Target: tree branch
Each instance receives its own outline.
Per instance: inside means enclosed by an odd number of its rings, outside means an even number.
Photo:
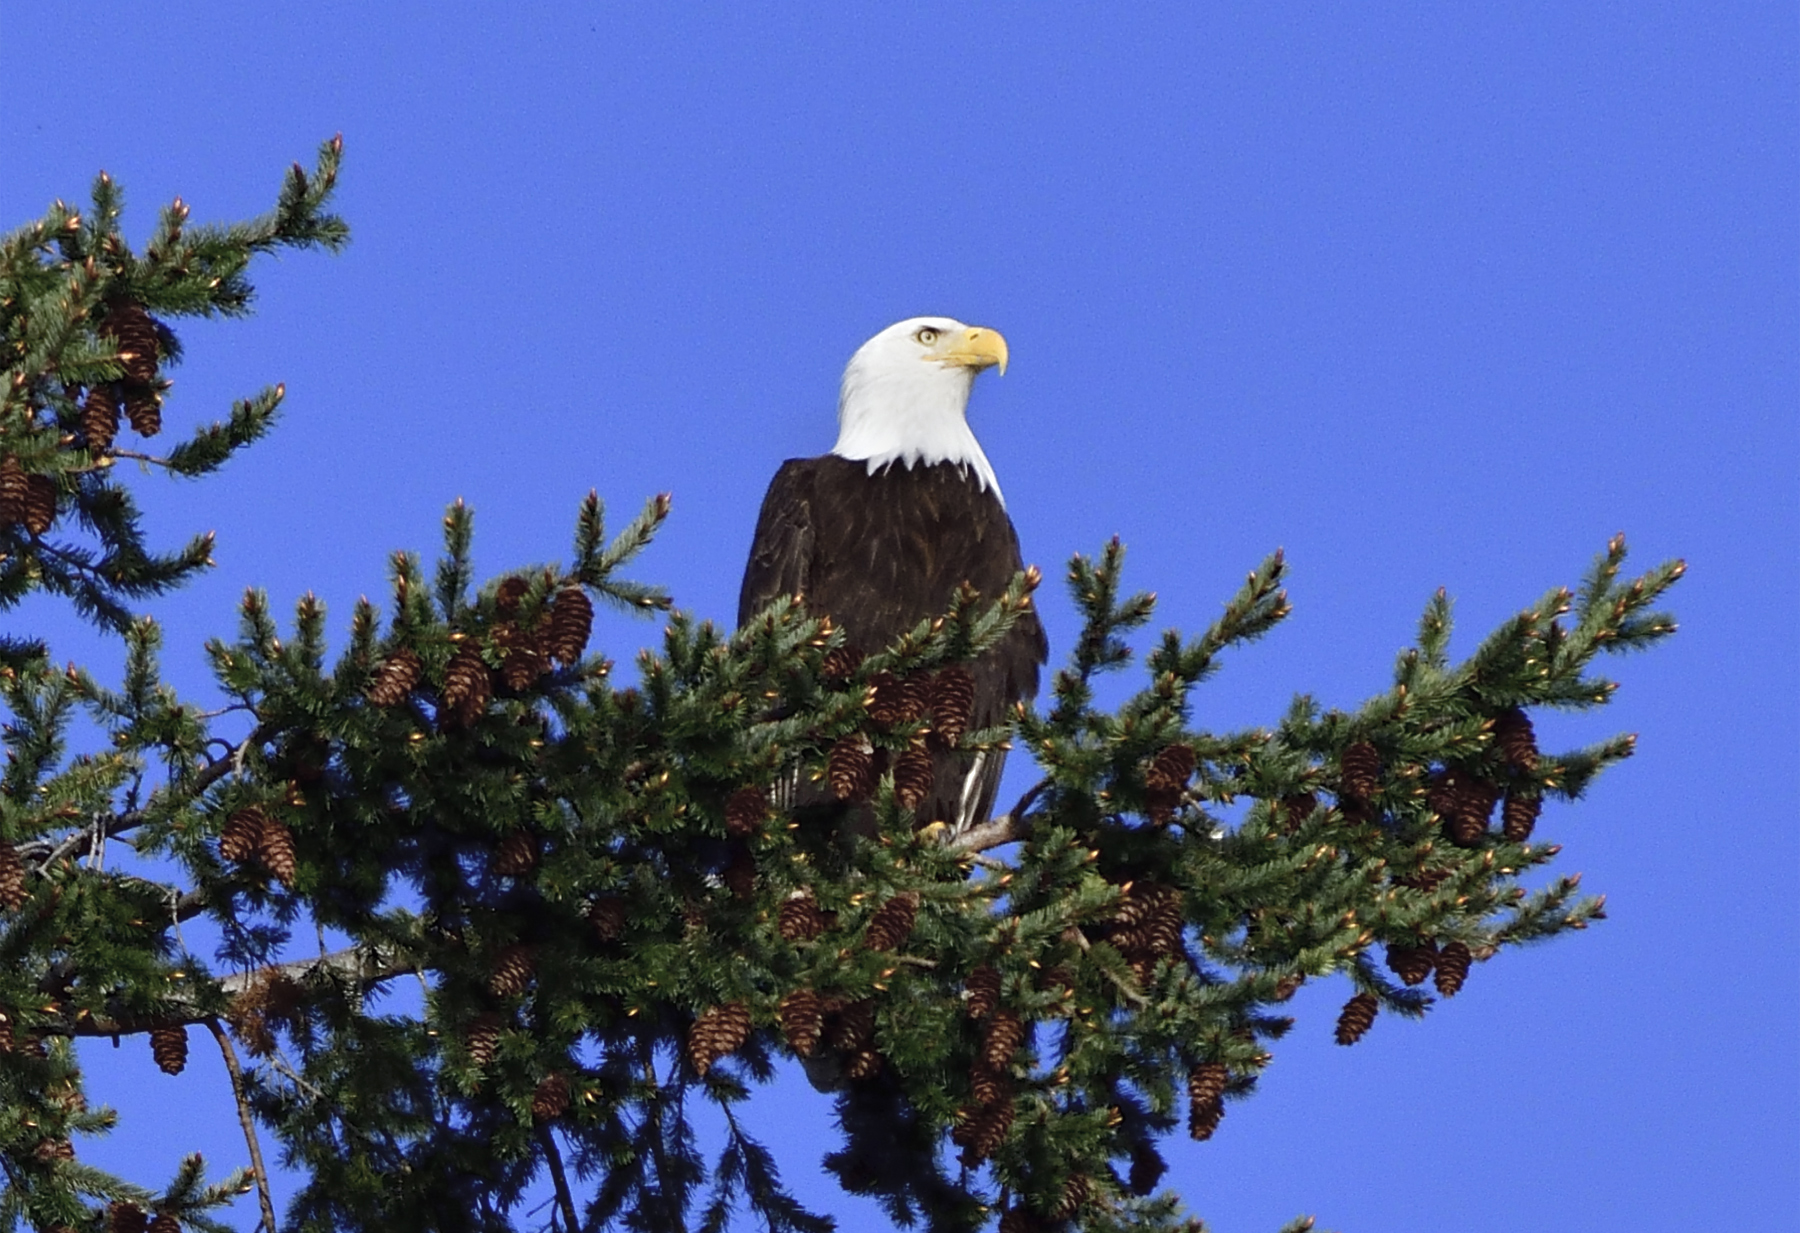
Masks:
[[[257,1186],[264,1227],[270,1233],[277,1233],[277,1225],[267,1173],[263,1160],[252,1114],[244,1092],[241,1069],[229,1037],[215,1017],[210,1017],[204,1022],[219,1046],[229,1075]]]

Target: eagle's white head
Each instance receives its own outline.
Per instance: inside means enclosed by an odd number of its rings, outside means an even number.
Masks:
[[[894,324],[874,336],[854,353],[843,374],[839,403],[839,437],[831,453],[847,459],[866,461],[870,475],[889,463],[920,464],[952,463],[972,471],[980,485],[1001,497],[994,471],[967,423],[966,409],[975,377],[989,366],[1004,372],[1008,357],[1007,343],[997,331],[940,317],[916,317]]]

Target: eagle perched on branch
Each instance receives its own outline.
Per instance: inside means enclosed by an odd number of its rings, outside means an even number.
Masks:
[[[829,615],[855,649],[866,653],[882,649],[922,620],[942,615],[965,582],[989,601],[1000,596],[1023,566],[1018,541],[991,464],[965,420],[974,378],[990,367],[1006,370],[1008,346],[998,331],[939,317],[916,317],[889,326],[862,345],[851,358],[841,379],[838,442],[825,457],[789,460],[779,468],[764,498],[740,594],[739,625],[782,596],[801,595],[813,617]],[[1049,648],[1036,612],[1026,610],[1003,640],[971,665],[974,690],[970,729],[1003,723],[1017,699],[1034,697]],[[921,825],[942,821],[954,835],[981,823],[991,815],[1005,759],[1002,751],[967,753],[941,748],[932,754],[931,785],[914,810]]]

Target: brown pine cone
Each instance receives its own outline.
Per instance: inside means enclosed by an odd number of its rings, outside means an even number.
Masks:
[[[220,836],[220,854],[222,859],[238,865],[249,860],[259,848],[263,831],[268,822],[267,813],[258,805],[248,805],[230,814]]]
[[[530,872],[539,862],[539,844],[536,836],[527,831],[520,830],[509,833],[496,845],[490,864],[490,871],[497,876],[518,877]]]
[[[101,384],[90,388],[83,402],[80,424],[88,449],[92,452],[99,453],[110,449],[116,437],[119,421],[119,406],[117,394],[111,385]]]
[[[727,800],[724,810],[724,819],[727,832],[733,836],[743,838],[757,833],[771,811],[767,790],[754,786],[746,786],[735,791]]]
[[[1457,846],[1470,847],[1478,845],[1485,834],[1497,794],[1492,786],[1477,780],[1466,771],[1448,768],[1433,776],[1427,799],[1427,806],[1442,819],[1446,836]]]
[[[10,1019],[0,1014],[0,1054],[9,1054],[13,1052],[15,1042],[13,1026]]]
[[[570,1098],[570,1085],[567,1077],[559,1072],[553,1072],[540,1081],[534,1092],[531,1109],[534,1120],[540,1122],[552,1121],[562,1116],[568,1107]]]
[[[971,972],[965,984],[967,990],[966,1011],[971,1018],[980,1019],[991,1013],[998,1004],[1002,983],[1002,975],[995,969],[984,964]]]
[[[1002,1008],[995,1012],[984,1036],[981,1058],[990,1069],[1000,1071],[1009,1066],[1015,1053],[1024,1041],[1025,1027],[1018,1015],[1010,1009]]]
[[[24,522],[29,494],[29,478],[16,457],[7,456],[0,459],[0,525],[20,524]]]
[[[446,728],[454,726],[467,727],[483,714],[492,695],[491,675],[476,645],[471,641],[464,641],[455,652],[445,670],[440,726]]]
[[[907,891],[890,898],[871,918],[866,930],[864,941],[868,948],[875,951],[893,951],[905,942],[914,928],[921,897],[917,892]]]
[[[1145,776],[1146,786],[1151,788],[1179,791],[1185,787],[1196,766],[1196,757],[1192,748],[1183,744],[1172,744],[1159,752],[1151,762]]]
[[[147,1213],[133,1203],[115,1202],[108,1207],[108,1233],[146,1233],[148,1218]]]
[[[407,648],[400,648],[385,660],[365,694],[369,702],[380,707],[391,707],[403,701],[417,684],[423,672],[423,663],[417,653]]]
[[[907,749],[894,763],[894,779],[896,798],[901,807],[909,810],[916,809],[930,794],[933,783],[933,757],[927,749]]]
[[[851,1054],[869,1049],[874,1042],[875,1023],[874,1016],[875,1006],[872,999],[865,999],[837,1007],[832,1017],[828,1034],[832,1047]]]
[[[971,1094],[978,1105],[989,1105],[998,1101],[1011,1099],[1011,1085],[1006,1074],[990,1069],[979,1058],[970,1070]]]
[[[551,605],[543,640],[546,648],[553,658],[567,666],[578,661],[585,650],[591,634],[593,617],[593,604],[579,585],[568,585],[560,590]]]
[[[832,747],[828,757],[827,776],[835,797],[842,801],[862,802],[868,800],[873,791],[875,779],[872,747],[862,737],[852,734],[837,741]]]
[[[516,616],[530,585],[526,578],[516,575],[510,575],[500,582],[495,593],[495,608],[501,616],[510,618]]]
[[[75,1154],[72,1143],[68,1138],[59,1137],[42,1139],[34,1150],[33,1155],[41,1163],[48,1164],[54,1161],[69,1161],[74,1159]]]
[[[729,1055],[742,1045],[749,1035],[751,1019],[748,1007],[743,1002],[733,1002],[706,1009],[697,1017],[688,1034],[688,1053],[697,1073],[703,1077],[719,1058]]]
[[[1493,732],[1495,743],[1511,768],[1516,771],[1529,774],[1537,769],[1539,757],[1533,726],[1529,717],[1520,708],[1512,708],[1495,717]]]
[[[1044,1226],[1023,1206],[1014,1206],[1005,1212],[999,1223],[998,1233],[1040,1233]]]
[[[1003,1143],[1014,1119],[1015,1111],[1013,1101],[1005,1100],[967,1112],[969,1116],[953,1133],[953,1140],[965,1146],[964,1162],[973,1165],[990,1157]]]
[[[1339,1045],[1351,1045],[1357,1042],[1371,1027],[1379,1008],[1378,1000],[1372,994],[1358,993],[1345,1004],[1336,1025],[1335,1038]]]
[[[754,895],[757,872],[755,860],[747,847],[740,843],[732,844],[731,856],[722,876],[722,880],[732,895],[739,900],[750,900]]]
[[[1188,1091],[1191,1101],[1197,1104],[1221,1098],[1229,1079],[1229,1071],[1226,1065],[1216,1061],[1197,1064],[1190,1070],[1188,1078]]]
[[[1340,756],[1340,782],[1342,795],[1364,801],[1375,795],[1379,788],[1381,768],[1380,755],[1373,745],[1363,740],[1347,746]]]
[[[488,983],[489,992],[495,997],[508,998],[518,996],[526,990],[535,972],[535,960],[533,950],[529,945],[516,944],[505,947],[498,952]]]
[[[125,414],[134,431],[145,438],[159,434],[162,424],[161,398],[150,390],[128,390],[125,399]]]
[[[505,687],[516,692],[528,689],[550,670],[550,661],[538,638],[509,623],[495,627],[493,639],[502,652],[500,674]]]
[[[31,534],[40,536],[49,531],[54,524],[57,511],[58,495],[55,481],[48,476],[33,473],[27,477],[22,521]]]
[[[819,937],[827,928],[826,916],[810,893],[802,890],[784,902],[778,910],[778,930],[784,939],[791,942],[810,942]]]
[[[859,1081],[874,1077],[883,1067],[884,1061],[880,1053],[872,1049],[864,1049],[853,1052],[844,1062],[844,1075],[852,1081]]]
[[[492,1012],[484,1012],[471,1021],[464,1038],[464,1046],[471,1065],[484,1068],[492,1062],[497,1053],[502,1027],[501,1016]]]
[[[896,678],[890,671],[877,673],[872,682],[873,694],[869,707],[871,719],[883,728],[918,720],[923,716],[930,702],[930,682],[926,674],[916,673],[904,679]]]
[[[184,1070],[188,1052],[187,1034],[184,1026],[169,1026],[153,1029],[150,1034],[150,1042],[154,1059],[159,1068],[169,1075],[178,1075]]]
[[[1386,945],[1386,965],[1398,975],[1407,986],[1415,986],[1421,983],[1432,971],[1437,961],[1436,945],[1428,940],[1419,946],[1408,946],[1391,942]]]
[[[1445,997],[1454,996],[1464,985],[1472,960],[1472,953],[1467,945],[1459,941],[1453,941],[1443,946],[1437,958],[1435,984],[1440,994]]]
[[[146,384],[154,380],[157,374],[160,342],[154,323],[141,304],[127,299],[113,304],[99,326],[100,331],[115,341],[126,378],[135,383]]]
[[[1291,973],[1280,978],[1277,983],[1274,991],[1275,1001],[1285,1001],[1290,999],[1293,995],[1305,982],[1305,977],[1297,973]]]
[[[1088,1203],[1092,1196],[1092,1184],[1088,1178],[1079,1174],[1070,1177],[1064,1185],[1059,1201],[1051,1215],[1054,1220],[1067,1220],[1073,1218]]]
[[[289,887],[293,885],[297,869],[296,851],[292,831],[283,822],[265,815],[265,824],[260,828],[257,840],[257,859],[282,884]]]
[[[972,672],[964,665],[952,665],[937,672],[930,682],[929,704],[933,730],[943,744],[952,748],[959,743],[972,722],[975,684]]]
[[[176,1216],[167,1212],[159,1212],[149,1223],[147,1227],[147,1233],[180,1233],[180,1223]]]
[[[0,840],[0,907],[12,912],[24,905],[28,898],[25,888],[26,873],[23,861],[12,844]]]
[[[615,896],[601,896],[591,903],[587,912],[588,918],[600,942],[614,942],[623,935],[627,921],[627,908],[624,900]]]
[[[1542,807],[1542,798],[1507,794],[1502,811],[1502,836],[1508,843],[1525,843],[1531,836]]]
[[[853,647],[845,645],[833,649],[827,653],[821,664],[820,672],[823,677],[833,680],[845,680],[852,676],[865,657],[861,651]]]
[[[1190,1100],[1189,1113],[1189,1134],[1194,1140],[1203,1141],[1210,1139],[1216,1130],[1223,1116],[1224,1104],[1222,1097],[1215,1096],[1204,1101]]]
[[[801,1057],[811,1057],[818,1044],[823,1030],[823,1009],[821,1000],[815,991],[809,988],[798,988],[783,997],[778,1008],[778,1017],[785,1038]]]
[[[1316,796],[1309,792],[1282,797],[1280,803],[1279,816],[1283,828],[1290,832],[1297,829],[1310,817],[1317,807],[1318,801]]]

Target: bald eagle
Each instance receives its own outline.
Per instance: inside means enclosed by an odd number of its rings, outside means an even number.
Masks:
[[[1000,596],[1022,566],[1018,540],[992,467],[964,417],[975,378],[990,366],[1005,372],[1008,345],[998,331],[939,317],[917,317],[889,326],[858,348],[845,369],[839,395],[837,444],[827,456],[787,461],[779,468],[765,495],[740,593],[740,626],[780,596],[802,595],[812,616],[830,616],[856,650],[874,653],[925,619],[943,614],[965,581],[989,601]],[[975,687],[971,729],[1004,723],[1014,702],[1035,695],[1048,644],[1035,612],[1025,611],[1004,639],[971,666]],[[915,809],[920,825],[941,822],[956,834],[989,819],[1000,781],[1005,753],[935,753],[931,792]]]

